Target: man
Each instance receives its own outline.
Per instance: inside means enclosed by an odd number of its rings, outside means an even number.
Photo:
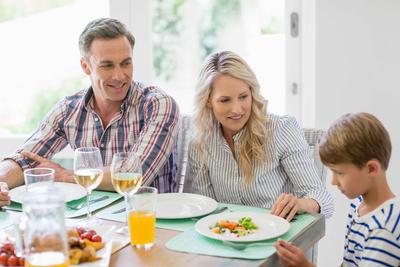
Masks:
[[[48,167],[56,170],[56,181],[74,182],[72,171],[63,168],[58,164],[50,160],[52,156],[69,144],[74,149],[81,147],[99,147],[102,155],[104,166],[110,166],[114,152],[127,151],[136,151],[141,155],[144,184],[155,186],[162,192],[169,192],[176,191],[174,156],[172,152],[177,136],[177,125],[179,114],[178,106],[173,99],[157,88],[149,87],[132,80],[133,66],[132,55],[135,39],[122,23],[117,20],[109,18],[103,18],[91,21],[80,35],[79,44],[81,55],[81,65],[83,70],[90,78],[92,86],[87,89],[81,91],[58,102],[48,114],[33,134],[17,152],[4,159],[0,166],[0,206],[8,204],[7,183],[9,188],[23,184],[23,169],[35,167]],[[112,186],[108,168],[106,168],[104,178],[99,188],[112,191]]]

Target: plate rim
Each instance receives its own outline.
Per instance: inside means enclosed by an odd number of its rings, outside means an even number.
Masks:
[[[66,203],[71,201],[80,199],[86,196],[86,193],[84,189],[75,183],[58,182],[54,182],[54,186],[56,187],[58,185],[66,186],[67,185],[68,187],[75,186],[79,187],[82,192],[82,196],[78,198],[75,198],[67,200],[64,202]],[[13,202],[20,203],[22,203],[22,199],[16,200],[12,198],[11,194],[15,194],[11,191],[14,191],[15,193],[15,189],[25,187],[25,184],[18,186],[13,188],[9,190],[9,194],[10,198]],[[18,195],[19,196],[22,192],[20,191]],[[19,189],[17,190],[21,190],[23,189]]]
[[[208,201],[214,205],[205,211],[205,212],[193,215],[172,216],[169,215],[165,216],[159,216],[156,209],[156,218],[159,219],[180,219],[193,218],[206,215],[214,211],[218,206],[218,202],[210,197],[198,194],[190,193],[185,193],[173,192],[171,193],[166,193],[158,194],[157,197],[157,202],[158,204],[159,198],[160,198],[180,196],[181,197],[187,196],[192,197],[203,199]],[[157,208],[157,204],[156,203],[156,205]]]
[[[207,216],[203,218],[196,222],[195,227],[196,232],[200,234],[205,237],[216,240],[234,242],[247,243],[273,239],[277,237],[281,236],[289,231],[291,226],[289,222],[282,218],[278,216],[267,213],[251,211],[248,212],[244,211],[235,211],[235,212],[215,214]],[[286,229],[281,233],[276,235],[272,237],[264,237],[248,240],[249,239],[242,240],[232,239],[228,237],[212,235],[211,231],[210,234],[202,232],[199,228],[200,225],[213,218],[217,218],[223,216],[223,215],[227,216],[228,215],[235,216],[235,215],[239,217],[247,216],[251,217],[253,213],[255,215],[258,216],[262,215],[260,216],[272,217],[280,221],[284,222],[285,227]],[[238,215],[241,214],[243,215]]]

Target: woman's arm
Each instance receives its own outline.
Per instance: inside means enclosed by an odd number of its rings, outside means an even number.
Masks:
[[[277,199],[276,204],[280,210],[289,209],[289,207],[281,207],[287,205],[298,207],[296,212],[319,212],[328,217],[333,214],[333,199],[318,175],[310,149],[304,137],[303,131],[295,119],[290,117],[285,117],[281,119],[280,126],[277,130],[275,140],[281,163],[293,186],[292,198],[285,195],[281,199]]]
[[[188,167],[188,171],[186,177],[190,177],[192,180],[192,189],[193,193],[195,193],[207,196],[211,198],[216,199],[214,189],[210,178],[209,173],[203,158],[201,156],[199,151],[190,143],[189,150]]]

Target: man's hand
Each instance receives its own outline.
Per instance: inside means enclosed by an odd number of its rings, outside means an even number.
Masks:
[[[62,182],[68,182],[73,183],[74,181],[73,176],[73,172],[69,170],[62,168],[59,164],[38,155],[29,151],[22,151],[21,154],[25,157],[29,158],[38,163],[40,163],[35,167],[38,168],[50,168],[55,170],[55,181]]]
[[[293,245],[283,240],[278,240],[274,245],[283,265],[286,267],[314,267],[314,265],[307,260],[304,254],[300,249]]]
[[[5,206],[10,204],[10,198],[8,192],[8,187],[6,183],[2,182],[0,182],[0,207]]]

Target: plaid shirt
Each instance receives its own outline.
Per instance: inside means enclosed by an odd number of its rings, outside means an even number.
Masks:
[[[177,137],[179,112],[176,102],[169,96],[157,88],[153,87],[145,87],[142,83],[133,82],[119,112],[113,117],[109,124],[104,128],[101,120],[94,110],[93,97],[93,88],[83,90],[58,102],[40,124],[38,128],[16,153],[7,157],[18,163],[24,169],[34,167],[38,164],[21,156],[20,152],[25,149],[46,158],[50,158],[69,144],[73,150],[80,147],[99,147],[104,165],[108,167],[111,163],[113,154],[119,152],[135,151],[141,155],[143,174],[143,184],[157,187],[160,192],[173,192],[177,190],[175,156],[173,152]]]

